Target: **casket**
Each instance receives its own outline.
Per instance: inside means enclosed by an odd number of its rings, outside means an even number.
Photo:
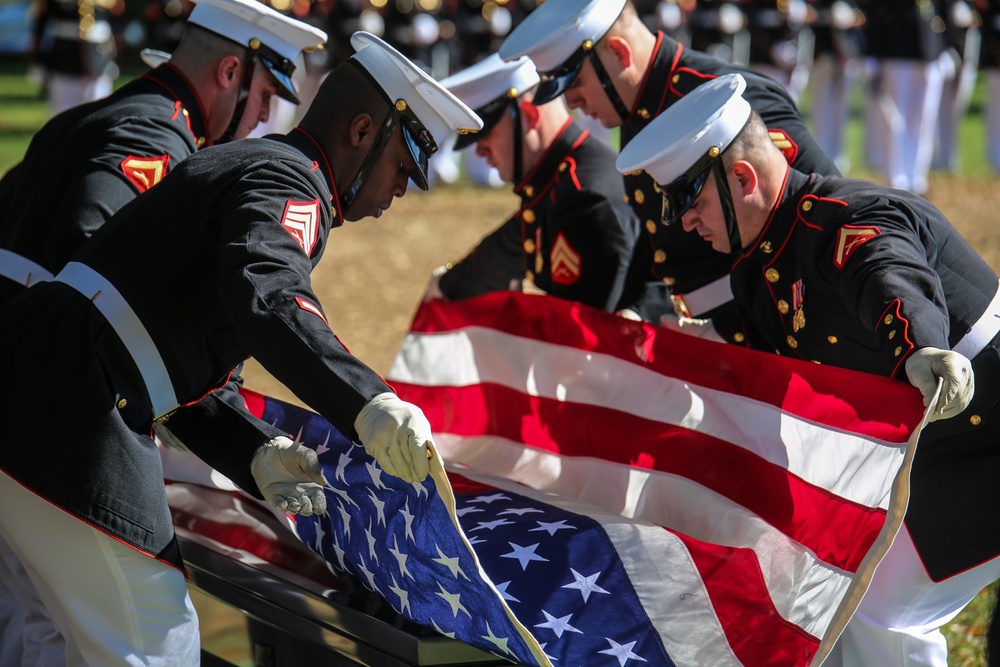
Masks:
[[[335,572],[325,560],[298,541],[285,516],[241,493],[181,482],[167,482],[168,498],[192,590],[213,598],[245,618],[247,650],[255,667],[281,667],[289,665],[400,667],[414,665],[508,665],[512,663],[407,620],[351,576]],[[203,651],[203,667],[232,665],[206,645]]]

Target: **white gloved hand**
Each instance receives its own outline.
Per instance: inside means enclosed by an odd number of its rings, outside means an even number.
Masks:
[[[432,272],[432,276],[430,280],[421,301],[425,302],[436,299],[441,299],[443,300],[447,298],[440,288],[440,284],[441,276],[448,271],[447,266],[439,266]]]
[[[616,315],[625,319],[633,321],[642,321],[642,318],[635,311],[631,309],[626,308],[620,310],[616,312]]]
[[[725,341],[715,330],[711,319],[701,319],[697,318],[681,317],[671,314],[666,314],[661,316],[660,321],[661,326],[668,329],[689,335],[721,343]]]
[[[365,449],[387,473],[409,482],[418,482],[424,479],[429,471],[428,459],[431,454],[431,427],[423,413],[417,406],[401,400],[394,393],[388,392],[374,397],[362,408],[355,421],[355,428]]]
[[[922,392],[924,407],[928,406],[935,393],[939,379],[944,380],[941,394],[930,418],[931,421],[950,418],[962,412],[969,404],[974,394],[974,373],[969,360],[958,352],[929,347],[916,350],[906,361],[905,369],[909,382]]]
[[[265,499],[277,509],[306,516],[314,513],[323,514],[326,510],[326,499],[323,489],[328,484],[315,451],[286,437],[279,436],[262,445],[255,453],[251,465],[251,472]]]

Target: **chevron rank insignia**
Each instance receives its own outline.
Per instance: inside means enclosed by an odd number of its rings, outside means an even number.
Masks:
[[[580,277],[582,270],[582,259],[580,255],[570,244],[561,232],[557,237],[550,254],[551,274],[553,281],[558,284],[567,285],[575,283]]]
[[[874,227],[855,227],[845,225],[838,230],[838,234],[835,254],[834,259],[834,265],[839,269],[843,268],[849,258],[862,244],[881,233],[879,229]]]
[[[319,199],[308,202],[299,202],[287,200],[281,222],[286,231],[295,239],[306,255],[311,257],[312,252],[317,242],[320,222]]]
[[[146,157],[128,156],[121,162],[120,167],[125,176],[142,194],[158,183],[167,173],[170,155],[162,155],[160,156]]]
[[[799,148],[797,144],[784,130],[778,129],[773,129],[769,128],[768,131],[770,138],[775,145],[783,154],[786,160],[789,164],[793,163],[797,157]]]

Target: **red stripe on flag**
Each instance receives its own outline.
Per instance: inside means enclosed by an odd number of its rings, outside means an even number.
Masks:
[[[820,488],[738,446],[689,429],[650,420],[606,408],[526,395],[518,391],[489,383],[460,388],[415,386],[396,382],[396,389],[403,398],[422,407],[435,432],[467,436],[493,435],[565,456],[588,457],[685,477],[704,486],[754,512],[778,530],[813,551],[823,561],[853,574],[877,537],[886,517],[883,510],[861,506]]]
[[[245,403],[250,414],[259,419],[262,419],[265,411],[265,403],[266,399],[264,395],[255,391],[244,388],[239,389],[239,392],[244,399]]]
[[[483,327],[522,337],[607,355],[651,369],[656,372],[711,389],[742,395],[777,407],[810,421],[893,443],[905,443],[924,412],[919,392],[908,384],[881,376],[867,375],[864,383],[857,382],[858,371],[819,365],[715,343],[640,322],[631,321],[569,301],[505,292],[498,292],[456,302],[436,300],[423,304],[416,314],[411,333],[444,333],[472,326]],[[698,362],[706,357],[719,359],[719,364],[709,369]],[[827,402],[815,402],[816,395],[827,397]]]
[[[819,648],[820,640],[782,617],[772,603],[756,556],[751,549],[732,548],[706,543],[681,534],[675,533],[685,544],[706,587],[716,614],[731,647],[742,664],[758,667],[808,664]]]

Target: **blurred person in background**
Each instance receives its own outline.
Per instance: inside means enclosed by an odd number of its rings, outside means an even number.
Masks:
[[[995,173],[1000,174],[1000,0],[975,0],[974,6],[982,21],[981,34],[982,39],[980,61],[980,68],[985,76],[987,88],[987,98],[985,103],[984,118],[986,128],[986,150],[988,161]]]
[[[685,7],[686,19],[690,41],[687,45],[692,49],[711,55],[727,62],[746,65],[750,56],[748,18],[738,3],[733,0],[690,0]]]
[[[124,8],[124,0],[36,0],[36,9],[32,39],[29,48],[29,60],[32,66],[39,68],[51,115],[55,115],[65,110],[83,103],[104,98],[112,92],[114,81],[118,74],[116,38],[112,26],[113,15],[121,13]]]
[[[187,21],[194,6],[193,0],[150,0],[145,7],[144,16],[147,38],[146,47],[170,54],[176,49],[180,42],[186,27]]]
[[[964,0],[946,0],[944,17],[946,25],[946,50],[942,57],[943,86],[940,103],[931,168],[953,173],[958,170],[958,133],[961,122],[968,112],[975,86],[979,67],[982,36],[980,31],[981,19],[970,4]]]
[[[859,75],[863,38],[861,28],[865,19],[853,0],[810,0],[810,26],[814,42],[814,55],[809,77],[808,89],[811,95],[809,118],[812,130],[824,152],[833,158],[841,172],[847,173],[850,167],[844,136],[850,108],[850,96]]]
[[[814,40],[812,32],[808,25],[808,5],[806,0],[744,0],[743,9],[748,18],[749,44],[750,50],[748,64],[782,84],[797,103],[806,86],[814,55]]]
[[[945,52],[945,11],[942,0],[858,0],[858,5],[865,16],[865,54],[872,62],[866,92],[866,142],[872,151],[873,166],[881,170],[887,185],[919,194],[926,194],[944,78],[940,59]]]

